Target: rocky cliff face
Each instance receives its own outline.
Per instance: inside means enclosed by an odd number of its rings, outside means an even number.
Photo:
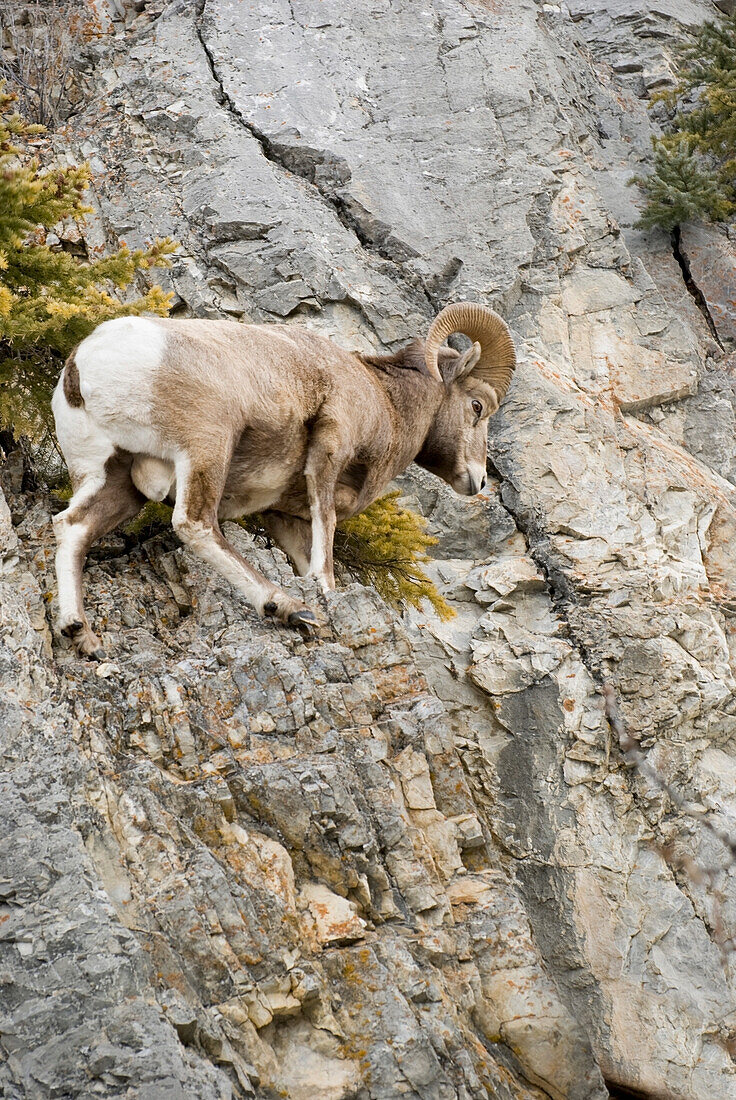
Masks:
[[[624,185],[649,156],[648,93],[672,81],[671,46],[717,10],[709,0],[538,3],[291,0],[116,3],[94,5],[110,33],[88,48],[85,105],[67,123],[70,150],[92,160],[103,232],[130,241],[168,232],[184,243],[172,280],[181,311],[313,324],[349,347],[393,348],[420,332],[445,301],[473,297],[499,308],[515,331],[521,362],[508,399],[491,423],[492,492],[469,503],[417,471],[402,486],[440,535],[434,573],[458,614],[445,626],[424,615],[400,621],[368,590],[349,584],[328,600],[324,636],[309,643],[257,618],[223,580],[164,537],[129,552],[112,536],[89,562],[88,604],[111,656],[101,667],[75,661],[49,627],[54,591],[49,503],[7,467],[1,524],[1,639],[0,1080],[7,1096],[386,1098],[602,1098],[607,1095],[726,1100],[736,1089],[733,957],[736,899],[731,853],[704,821],[736,837],[734,481],[736,477],[733,243],[719,230],[686,226],[674,240],[635,229],[637,191]],[[268,573],[316,598],[276,553],[231,525],[227,534]]]

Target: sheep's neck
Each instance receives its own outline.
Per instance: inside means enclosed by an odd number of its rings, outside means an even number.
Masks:
[[[395,467],[392,477],[405,469],[421,450],[442,402],[445,388],[429,376],[417,371],[405,370],[400,373],[386,373],[380,378],[386,393],[395,411],[399,435]]]

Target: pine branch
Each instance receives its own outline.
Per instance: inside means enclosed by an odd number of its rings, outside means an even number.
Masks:
[[[28,154],[28,143],[43,127],[27,123],[15,110],[15,99],[0,80],[0,424],[13,426],[17,434],[46,435],[50,426],[50,395],[66,354],[100,323],[114,317],[147,313],[167,315],[171,298],[157,285],[128,301],[121,301],[119,292],[128,292],[137,274],[170,265],[170,257],[178,246],[169,238],[157,239],[149,247],[132,251],[125,246],[109,256],[88,260],[46,244],[48,233],[64,222],[81,222],[90,209],[84,198],[91,177],[88,166],[42,166],[38,158]]]
[[[673,112],[669,132],[654,140],[654,165],[651,175],[634,177],[630,182],[640,185],[647,198],[647,203],[638,225],[648,229],[657,226],[669,230],[687,221],[699,220],[724,221],[736,214],[736,50],[736,19],[735,15],[721,23],[705,22],[692,45],[680,51],[679,81],[675,89],[653,98],[653,102],[665,102]],[[694,92],[698,95],[695,104],[689,102]]]

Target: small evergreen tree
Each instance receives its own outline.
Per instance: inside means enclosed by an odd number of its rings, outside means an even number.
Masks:
[[[710,173],[697,153],[691,135],[679,134],[654,141],[654,170],[649,177],[635,177],[633,181],[640,185],[648,197],[646,208],[637,224],[648,229],[657,226],[670,231],[684,222],[708,218],[715,221],[726,220],[736,207],[728,199],[720,182]]]
[[[130,302],[121,302],[113,292],[127,289],[138,271],[169,264],[168,258],[177,246],[171,239],[158,240],[150,248],[131,251],[124,246],[111,256],[88,260],[47,244],[47,235],[64,220],[80,221],[92,209],[83,202],[90,176],[88,166],[42,168],[38,157],[29,157],[26,146],[44,128],[27,123],[14,109],[15,97],[0,84],[0,426],[12,428],[16,434],[39,435],[48,423],[50,394],[66,354],[101,321],[117,316],[149,312],[166,315],[170,298],[157,286]]]
[[[639,183],[648,200],[639,224],[648,229],[656,225],[669,230],[685,221],[700,218],[722,221],[736,213],[736,15],[720,23],[706,22],[701,28],[693,44],[680,51],[679,81],[675,89],[656,96],[654,101],[666,103],[673,111],[669,132],[653,140],[655,159],[653,172],[647,177],[636,176],[631,182]]]

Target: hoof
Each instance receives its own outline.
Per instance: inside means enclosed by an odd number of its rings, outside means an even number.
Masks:
[[[264,606],[263,611],[266,616],[272,616],[277,615],[278,609],[277,603],[273,601],[268,601]]]
[[[293,627],[303,630],[308,633],[315,631],[319,624],[317,617],[310,609],[306,609],[292,612],[288,617],[288,624]]]
[[[77,656],[81,658],[87,658],[98,662],[106,660],[106,653],[99,638],[93,633],[88,624],[81,621],[73,621],[60,628],[60,633],[71,640]]]

